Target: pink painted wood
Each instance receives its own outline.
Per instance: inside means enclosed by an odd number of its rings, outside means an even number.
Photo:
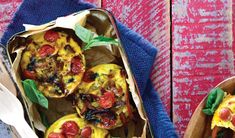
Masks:
[[[120,21],[133,30],[141,34],[155,46],[160,50],[156,58],[151,76],[155,89],[157,90],[169,114],[170,114],[171,104],[170,69],[170,16],[169,18],[170,12],[170,4],[168,1],[156,0],[155,1],[151,0],[138,0],[138,2],[131,0],[119,0],[115,1],[109,0],[104,0],[102,3],[103,8],[110,10]]]
[[[172,44],[173,52],[173,104],[173,120],[180,135],[182,137],[192,114],[195,109],[204,96],[218,83],[226,78],[235,74],[234,69],[234,45],[232,45],[232,38],[233,34],[232,29],[232,0],[218,0],[214,1],[208,0],[199,0],[195,1],[181,0],[172,0],[172,16],[173,46]]]
[[[4,31],[11,20],[15,12],[19,6],[21,4],[22,0],[0,0],[0,37],[2,36]]]
[[[98,7],[101,7],[102,3],[102,0],[87,0],[85,1],[93,4]]]

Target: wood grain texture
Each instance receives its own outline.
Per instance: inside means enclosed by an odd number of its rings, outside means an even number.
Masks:
[[[205,96],[198,106],[193,114],[192,118],[191,119],[185,132],[184,138],[208,138],[212,135],[211,124],[213,116],[208,116],[202,112],[202,110],[205,106],[207,100],[207,96],[206,98]],[[231,94],[234,92],[235,88],[235,76],[233,76],[223,81],[216,86],[214,87],[219,87],[225,91]],[[222,136],[225,138],[229,138],[229,136],[225,134]]]
[[[154,87],[158,92],[168,112],[170,115],[171,103],[170,72],[170,13],[170,4],[167,0],[161,1],[163,0],[140,0],[136,1],[132,0],[118,0],[114,1],[110,0],[105,0],[102,2],[103,8],[107,9],[113,13],[115,17],[119,19],[123,23],[131,29],[139,33],[152,43],[153,45],[157,47],[159,51],[154,64],[153,69],[151,76],[152,82],[153,80]]]
[[[234,75],[234,50],[232,44],[232,38],[233,34],[232,29],[232,0],[218,0],[214,1],[210,0],[199,0],[195,1],[187,0],[172,0],[172,10],[173,50],[173,101],[173,120],[180,135],[182,137],[192,114],[199,103],[212,88],[221,81],[230,76]]]
[[[0,39],[1,37],[2,36],[4,31],[11,20],[15,12],[20,5],[22,1],[23,0],[0,0]]]
[[[87,0],[85,1],[93,4],[97,7],[101,7],[102,3],[102,0]]]

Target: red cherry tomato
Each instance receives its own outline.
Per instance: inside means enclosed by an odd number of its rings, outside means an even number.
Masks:
[[[81,137],[84,138],[90,138],[90,137],[92,133],[92,131],[91,127],[87,126],[88,127],[83,128],[81,132]]]
[[[235,126],[235,114],[234,116],[233,114],[232,119],[231,121],[234,126]]]
[[[219,113],[220,120],[221,118],[223,121],[227,121],[231,119],[231,110],[228,108],[222,108],[220,112]]]
[[[46,32],[44,36],[44,39],[49,42],[53,42],[57,40],[59,37],[59,36],[58,32],[52,31],[50,30]]]
[[[73,136],[77,135],[79,132],[79,127],[75,121],[68,121],[64,123],[63,122],[62,129],[62,133],[66,135],[66,137]]]
[[[50,55],[54,53],[55,49],[54,47],[48,44],[46,44],[41,47],[40,48],[38,52],[40,56],[40,57],[44,57]]]
[[[111,108],[115,102],[115,96],[113,92],[105,92],[101,97],[100,95],[99,102],[100,107],[105,108],[103,109]]]
[[[51,132],[48,136],[48,138],[65,138],[63,134],[59,133]]]
[[[24,70],[23,73],[24,78],[28,79],[32,79],[35,80],[36,79],[36,75],[34,71]]]
[[[76,136],[66,135],[66,138],[78,138]]]
[[[82,68],[81,58],[78,56],[76,56],[72,58],[71,65],[71,69],[72,73],[77,74],[80,72],[81,72]]]
[[[107,117],[103,117],[101,120],[102,123],[104,128],[108,128],[106,129],[110,128],[115,125],[116,121],[116,120],[111,119]]]
[[[87,73],[86,71],[83,77],[83,81],[88,82],[88,83],[94,81],[98,75],[98,74],[91,71],[87,71]]]

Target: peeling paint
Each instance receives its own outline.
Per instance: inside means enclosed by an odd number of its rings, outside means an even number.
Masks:
[[[188,1],[184,3],[180,0],[173,0],[173,21],[172,25],[173,31],[173,84],[173,111],[177,117],[173,117],[177,130],[182,137],[193,112],[197,106],[204,97],[216,84],[230,76],[235,75],[234,68],[234,55],[232,47],[233,34],[232,29],[232,0],[218,0],[216,1],[208,0]],[[186,13],[178,12],[183,9]]]

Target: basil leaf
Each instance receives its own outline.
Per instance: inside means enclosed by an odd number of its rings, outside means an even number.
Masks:
[[[89,42],[84,48],[83,46],[83,50],[87,50],[93,47],[107,45],[113,44],[114,45],[118,45],[119,43],[119,42],[112,38],[110,38],[102,36],[99,36],[94,38],[90,41]]]
[[[215,88],[217,89],[212,89],[208,96],[205,108],[202,110],[205,114],[209,115],[213,115],[215,111],[218,107],[219,105],[222,101],[224,97],[224,91],[220,88]]]
[[[79,24],[76,24],[75,27],[75,33],[83,42],[88,43],[90,42],[90,39],[91,41],[94,36],[94,33],[87,29],[83,27]]]
[[[36,103],[47,109],[48,109],[48,102],[47,98],[43,95],[41,91],[38,90],[36,85],[35,81],[30,79],[25,79],[27,80],[22,81],[23,86],[26,96],[34,103]]]
[[[76,24],[75,27],[75,32],[78,37],[85,43],[87,43],[83,48],[82,50],[84,51],[96,46],[110,45],[111,44],[115,45],[119,45],[119,42],[116,40],[115,39],[102,36],[99,36],[95,37],[95,33],[83,27],[79,24]]]

